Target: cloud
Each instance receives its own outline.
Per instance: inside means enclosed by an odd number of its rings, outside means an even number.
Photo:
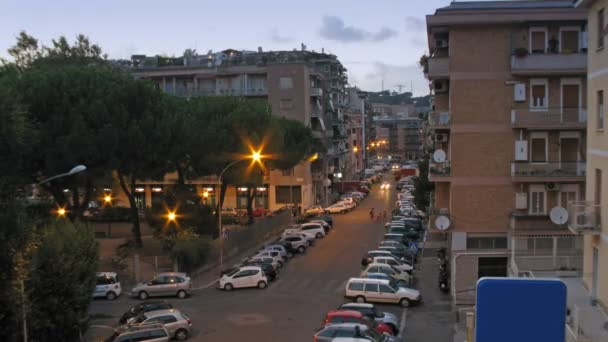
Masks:
[[[402,91],[409,91],[412,87],[415,96],[428,95],[429,91],[428,82],[424,77],[422,70],[419,66],[414,64],[410,65],[399,65],[389,64],[378,61],[374,61],[365,66],[354,66],[348,69],[352,76],[349,76],[350,83],[355,84],[351,81],[356,78],[359,82],[356,83],[361,89],[373,91],[379,91],[383,84],[385,90],[398,90],[397,85],[405,85]]]
[[[272,28],[270,32],[270,38],[273,42],[280,43],[288,43],[293,41],[294,40],[293,37],[285,36],[280,35],[277,29],[276,28]]]
[[[322,25],[319,31],[320,35],[325,39],[349,43],[353,42],[372,41],[377,42],[389,39],[397,35],[396,31],[386,27],[382,27],[378,32],[369,32],[353,26],[347,26],[341,18],[334,16],[324,16],[322,20]]]
[[[413,16],[407,16],[405,19],[405,24],[407,29],[409,30],[418,31],[422,31],[426,28],[424,20]]]

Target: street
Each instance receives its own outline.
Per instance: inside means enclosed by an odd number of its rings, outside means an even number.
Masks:
[[[384,233],[383,222],[370,222],[369,211],[373,206],[377,214],[385,209],[389,211],[396,195],[394,190],[380,190],[377,185],[373,192],[352,212],[342,215],[334,215],[334,229],[327,237],[319,241],[303,255],[296,256],[286,264],[278,279],[265,290],[249,289],[227,292],[216,290],[215,285],[195,291],[192,297],[182,300],[167,298],[170,302],[193,320],[193,332],[190,341],[310,341],[315,330],[319,328],[325,313],[344,302],[344,286],[349,277],[357,276],[361,270],[360,261],[365,252],[374,248]],[[395,305],[379,305],[381,310],[393,313],[402,320],[400,335],[407,337],[409,328],[416,332],[416,340],[441,341],[450,339],[425,339],[425,330],[434,325],[444,325],[430,336],[438,337],[442,330],[447,330],[443,321],[431,323],[413,317],[418,311],[428,312],[426,301],[419,307],[403,309]],[[93,326],[114,326],[121,314],[139,301],[123,295],[114,302],[95,300],[91,307],[91,314],[97,318],[92,321]],[[418,283],[433,289],[422,289],[423,298],[435,306],[436,299],[426,292],[436,292],[436,273],[431,272],[430,279]],[[102,327],[93,329],[92,337],[108,336],[112,330]],[[195,287],[208,285],[208,281],[198,280]],[[441,299],[438,305],[449,305],[449,298],[443,304]],[[417,327],[410,326],[409,320],[416,322]],[[432,319],[427,313],[420,317]]]

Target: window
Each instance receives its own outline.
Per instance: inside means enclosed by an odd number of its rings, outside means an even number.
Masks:
[[[545,109],[548,105],[548,85],[546,80],[531,80],[530,87],[530,108],[535,109]]]
[[[275,186],[276,203],[285,204],[297,203],[301,203],[301,186]]]
[[[489,237],[483,237],[467,236],[466,245],[467,249],[507,249],[507,238],[503,236]]]
[[[605,21],[605,12],[603,8],[598,11],[598,21],[597,19],[598,25],[597,29],[598,39],[598,49],[600,49],[604,47],[604,38],[606,34]]]
[[[279,81],[280,81],[279,83],[280,89],[292,89],[293,87],[293,79],[290,77],[281,77]]]
[[[574,191],[561,191],[560,193],[559,204],[561,207],[566,208],[568,207],[568,203],[576,201],[576,192]]]
[[[530,150],[531,155],[530,156],[530,161],[537,163],[543,163],[547,162],[547,156],[548,152],[547,147],[547,134],[534,134],[534,132],[531,136],[530,143],[531,147]]]
[[[351,282],[349,286],[349,290],[356,291],[363,291],[363,283],[357,282]]]
[[[384,284],[380,284],[379,287],[379,291],[382,293],[394,293],[395,291],[389,286]]]
[[[598,126],[595,128],[599,130],[604,129],[604,94],[603,90],[599,90],[601,91],[597,91],[597,121],[596,125]]]
[[[365,285],[365,291],[368,292],[378,292],[378,284],[374,283],[368,283],[366,284]]]
[[[177,322],[177,319],[172,315],[169,315],[165,316],[161,316],[159,320],[161,322],[164,324],[173,323],[173,322]]]
[[[530,28],[529,41],[530,39],[529,46],[530,53],[545,53],[546,51],[547,39],[547,35],[546,28],[532,27],[534,28]]]
[[[578,28],[565,28],[560,30],[560,34],[561,38],[560,43],[560,49],[562,53],[574,53],[578,52],[579,48],[579,37],[580,33]]]
[[[293,109],[293,103],[292,99],[281,99],[279,105],[279,109]]]
[[[507,277],[507,271],[508,257],[480,257],[478,260],[478,277]]]
[[[530,205],[529,213],[535,215],[542,215],[546,213],[546,193],[544,185],[530,185],[529,199]]]

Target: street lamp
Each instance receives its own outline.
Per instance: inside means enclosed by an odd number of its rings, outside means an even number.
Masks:
[[[86,170],[87,169],[85,165],[77,165],[67,172],[45,179],[37,183],[36,185],[40,185],[51,181],[52,180],[65,177],[70,176],[75,174]]]
[[[220,270],[224,269],[223,268],[223,238],[222,215],[222,210],[223,202],[221,199],[221,190],[222,180],[225,172],[233,166],[242,161],[247,160],[251,160],[254,162],[260,163],[263,157],[260,151],[253,151],[250,155],[245,158],[238,159],[234,160],[225,167],[221,172],[218,179],[217,198],[219,202],[218,209],[218,231],[220,243]]]

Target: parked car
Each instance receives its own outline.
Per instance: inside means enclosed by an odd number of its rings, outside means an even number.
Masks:
[[[306,234],[310,233],[314,233],[315,238],[319,239],[325,237],[326,233],[326,231],[323,224],[311,222],[312,223],[305,223],[299,226],[299,230]]]
[[[373,258],[372,263],[382,264],[386,264],[391,266],[402,272],[407,272],[411,274],[411,273],[413,269],[412,265],[410,265],[403,261],[401,261],[396,258],[391,256],[387,257],[382,256],[378,256]]]
[[[254,257],[247,258],[243,261],[244,265],[245,263],[254,262],[259,262],[268,263],[272,265],[274,269],[278,272],[282,265],[277,258],[270,257],[266,256],[267,257],[261,256],[252,256]],[[223,275],[230,273],[231,272],[225,272],[227,273],[223,273]]]
[[[186,340],[190,334],[192,323],[191,319],[176,309],[159,310],[146,312],[139,315],[128,325],[133,326],[139,325],[144,326],[153,323],[161,323],[168,332],[171,337],[180,341]]]
[[[330,224],[325,221],[321,220],[312,220],[307,223],[313,223],[322,225],[324,229],[326,234],[329,233],[329,232],[331,229],[332,228]]]
[[[170,340],[170,335],[168,330],[160,323],[141,326],[133,326],[123,325],[115,329],[113,334],[102,341],[106,342],[119,342],[134,341],[157,342],[166,342]]]
[[[146,301],[138,304],[132,307],[127,311],[123,314],[119,320],[119,324],[125,324],[131,319],[143,313],[151,311],[170,309],[172,308],[172,305],[166,301]]]
[[[266,250],[257,253],[251,258],[271,258],[277,262],[280,269],[285,264],[286,260],[282,257],[280,252],[276,251],[271,251]]]
[[[373,328],[378,332],[382,334],[384,333],[392,335],[393,333],[392,329],[387,325],[383,323],[379,323],[372,319],[371,320],[360,312],[353,310],[332,310],[327,313],[323,322],[325,326],[337,324],[350,323],[354,323],[363,324]]]
[[[288,250],[284,245],[275,243],[265,245],[259,252],[267,251],[271,251],[278,252],[281,256],[283,259],[287,259],[293,257],[293,252],[289,251]]]
[[[292,254],[292,256],[299,251],[289,242],[281,240],[281,238],[280,238],[270,244],[275,245],[279,245],[283,246],[286,250],[288,254]]]
[[[410,283],[410,276],[407,272],[402,272],[391,266],[383,264],[379,264],[371,263],[361,272],[361,277],[364,277],[368,273],[382,273],[386,274],[390,276],[394,279],[401,280]]]
[[[268,210],[262,207],[258,207],[254,209],[253,209],[252,213],[254,217],[261,217],[266,215],[268,211]]]
[[[389,252],[400,260],[412,263],[413,260],[414,264],[417,260],[417,257],[416,253],[408,249],[404,249],[403,247],[389,246],[379,246],[377,250]]]
[[[390,327],[394,335],[398,334],[400,326],[399,320],[397,316],[391,313],[379,311],[374,304],[368,303],[344,303],[338,308],[344,310],[354,310],[360,312],[369,318],[378,322],[383,323]]]
[[[283,236],[281,241],[289,242],[300,254],[304,253],[309,245],[307,240],[302,236],[290,235],[285,235],[287,236]]]
[[[230,291],[235,288],[252,287],[257,287],[261,289],[266,289],[268,282],[268,280],[260,266],[243,266],[228,274],[224,274],[219,281],[219,288],[228,291]]]
[[[303,238],[306,242],[307,246],[313,246],[316,240],[315,236],[309,233],[304,233],[296,229],[287,229],[283,232],[282,237],[291,236],[295,236]]]
[[[324,209],[326,213],[334,214],[337,213],[345,213],[350,210],[348,206],[344,203],[340,202],[338,203],[336,203],[329,206]]]
[[[228,216],[233,216],[237,217],[240,216],[240,215],[237,209],[235,208],[222,208],[221,210],[221,214],[223,217]]]
[[[315,206],[310,207],[305,210],[304,209],[304,214],[322,214],[325,212],[322,206],[318,205],[313,205]]]
[[[155,278],[147,282],[138,284],[132,288],[130,295],[133,297],[138,297],[141,301],[153,296],[176,296],[181,299],[185,298],[191,293],[191,279],[185,273],[175,272],[159,273]]]
[[[409,283],[402,280],[397,280],[386,274],[382,273],[367,273],[364,277],[364,278],[373,279],[378,279],[385,280],[389,281],[390,285],[394,287],[395,288],[401,287],[408,288],[410,287]]]
[[[356,206],[357,204],[353,201],[343,200],[341,200],[337,202],[334,204],[339,204],[341,203],[345,205],[348,209],[348,211],[353,210]]]
[[[415,304],[421,302],[421,296],[418,290],[400,287],[398,288],[391,286],[390,282],[386,280],[359,278],[350,278],[346,285],[345,292],[345,297],[349,298],[361,303],[372,302],[397,303],[403,307],[408,307],[410,303]]]
[[[362,263],[363,265],[365,260],[366,264],[364,265],[370,264],[374,257],[382,256],[391,257],[395,257],[397,256],[391,253],[393,252],[386,250],[379,249],[375,250],[372,250],[367,252],[362,259]]]
[[[277,277],[278,275],[278,269],[276,269],[272,263],[265,262],[260,260],[249,260],[244,263],[243,266],[257,266],[261,267],[264,273],[270,282],[274,281]]]
[[[113,272],[97,272],[96,275],[96,284],[93,296],[95,298],[103,297],[109,300],[114,300],[121,294],[122,290],[120,282],[118,280],[117,273]]]
[[[399,341],[398,337],[381,334],[366,325],[353,323],[346,323],[344,324],[330,325],[319,330],[313,337],[313,342],[331,342],[338,338],[344,339],[351,338],[355,341],[388,342],[397,342]]]

